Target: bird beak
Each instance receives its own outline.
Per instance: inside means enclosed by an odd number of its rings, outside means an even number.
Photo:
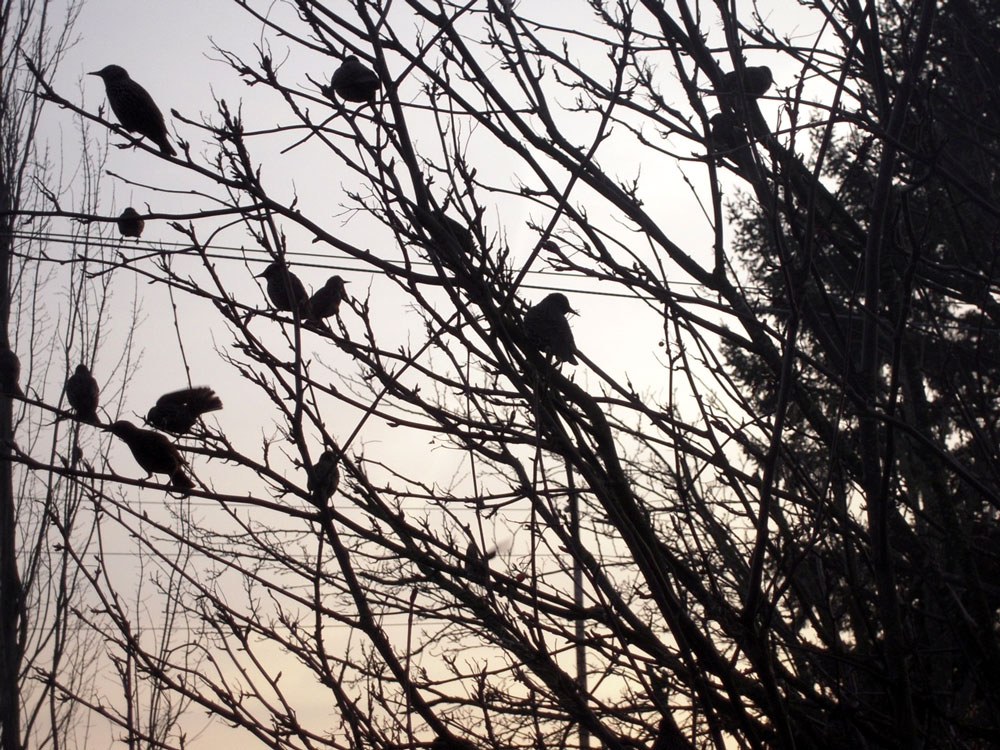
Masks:
[[[263,272],[262,272],[259,274],[254,275],[254,278],[259,278],[263,277],[266,272],[266,270]]]
[[[100,73],[96,71],[92,71],[94,72],[88,72],[87,74],[89,75],[100,76]]]
[[[580,316],[579,315],[581,314],[579,312],[571,308],[570,307],[569,314]]]

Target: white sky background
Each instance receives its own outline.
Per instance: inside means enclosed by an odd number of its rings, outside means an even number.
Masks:
[[[190,119],[217,118],[213,95],[225,98],[233,109],[242,100],[248,128],[269,127],[290,119],[273,93],[245,86],[212,48],[212,42],[254,61],[253,45],[262,41],[261,25],[233,3],[216,0],[87,0],[75,29],[80,41],[66,55],[54,83],[57,92],[95,112],[102,105],[111,120],[101,80],[85,74],[113,63],[121,65],[153,96],[168,119],[168,131],[190,140],[195,159],[214,151],[197,130],[170,120],[173,107]],[[571,289],[571,303],[582,314],[571,321],[579,348],[613,376],[627,376],[639,391],[663,392],[667,372],[661,365],[662,320],[638,301],[586,294],[606,290],[596,283],[549,276],[529,276],[528,285]],[[210,384],[220,393],[226,408],[212,417],[237,446],[256,454],[262,435],[276,433],[261,397],[218,358],[214,347],[227,348],[232,337],[223,326],[205,323],[217,318],[210,304],[178,297],[179,322],[194,384]],[[677,169],[668,159],[616,146],[600,151],[598,160],[620,178],[640,176],[646,183],[647,208],[675,243],[697,257],[710,258],[713,237],[707,221]],[[145,351],[140,370],[125,398],[125,417],[137,422],[160,394],[187,384],[165,289],[120,273],[121,292],[111,316],[131,315],[125,303],[137,287],[146,313],[136,336]],[[255,154],[263,162],[266,181],[300,197],[303,212],[351,242],[379,253],[384,238],[362,217],[343,222],[344,187],[358,182],[328,158],[317,164],[304,147],[277,162],[262,146]],[[289,251],[317,254],[310,262],[342,269],[352,295],[363,296],[370,289],[383,317],[378,321],[386,332],[418,345],[424,340],[418,319],[406,312],[406,300],[394,287],[289,226]],[[448,484],[455,472],[456,454],[407,444],[393,446],[399,434],[374,422],[365,427],[364,441],[381,453],[393,449],[405,472],[422,467],[429,477]],[[110,149],[107,169],[136,181],[187,190],[194,176],[142,151]],[[105,178],[104,215],[116,215],[127,205],[177,213],[211,207],[196,199],[165,195]],[[310,88],[306,75],[327,81],[332,70],[328,58],[310,58],[297,48],[286,61],[286,42],[275,38],[270,49],[276,62],[285,61],[281,76]],[[265,308],[265,298],[250,276],[264,269],[265,259],[261,254],[249,272],[240,260],[218,261],[219,270],[243,302]],[[538,239],[524,226],[529,214],[515,210],[500,215],[493,209],[483,218],[489,233],[503,229],[512,248],[529,251]],[[78,135],[70,113],[50,107],[45,120],[48,137],[63,142],[67,159],[72,161]],[[586,6],[579,0],[523,0],[546,8],[565,25]],[[305,265],[306,258],[292,255],[293,268],[311,291],[319,288],[331,271]],[[236,742],[231,728],[214,725],[188,745],[193,748]],[[343,440],[351,431],[359,414],[340,406],[330,414],[332,433]],[[184,239],[162,222],[148,222],[142,241],[178,242]],[[483,173],[507,169],[503,153],[473,152],[471,156]],[[247,487],[224,487],[226,470],[195,461],[195,471],[215,479],[219,488],[236,495],[251,490]],[[141,477],[142,473],[123,449],[113,453],[113,469],[127,476]],[[236,227],[220,237],[223,245],[259,250],[242,229]],[[347,355],[331,347],[316,354],[333,369],[348,365]],[[325,717],[315,725],[332,724],[328,705],[312,705],[304,694],[301,709]],[[708,204],[707,169],[686,166]],[[670,57],[665,52],[661,72],[664,90],[675,87]],[[87,745],[96,749],[109,743],[105,728],[96,725]],[[178,259],[178,272],[198,274],[198,259]],[[775,60],[760,52],[748,54],[748,64],[775,64]],[[101,363],[113,364],[119,352],[101,353],[95,373],[101,381]],[[543,289],[524,288],[522,298],[532,303],[546,294]],[[205,723],[200,709],[187,726],[192,732]],[[271,155],[298,137],[277,138]],[[119,571],[125,586],[134,570],[124,563]],[[586,384],[589,380],[583,366],[577,368],[577,381]],[[777,86],[790,86],[776,66]],[[268,323],[261,318],[253,327],[260,334]],[[679,287],[676,292],[698,294],[698,289]],[[396,258],[399,249],[388,247],[383,252]],[[531,217],[540,222],[549,218],[538,211]],[[779,104],[762,107],[775,115]],[[121,553],[131,551],[123,538]],[[105,136],[92,126],[92,137]],[[146,492],[144,504],[156,497]]]
[[[248,128],[269,127],[288,119],[273,93],[245,86],[211,48],[211,42],[255,60],[252,46],[261,40],[260,24],[230,3],[87,1],[76,27],[81,41],[68,54],[55,81],[57,90],[73,100],[82,79],[84,105],[92,111],[103,105],[109,118],[102,81],[85,73],[111,63],[120,64],[151,93],[170,123],[172,107],[194,121],[203,115],[217,119],[212,94],[226,99],[232,108],[241,100]],[[582,314],[572,320],[578,347],[612,375],[627,375],[635,382],[660,387],[662,322],[638,301],[570,293],[572,305]],[[256,139],[251,144],[264,166],[264,178],[273,190],[277,185],[298,196],[304,212],[347,241],[396,258],[399,250],[379,244],[388,240],[385,230],[369,240],[367,216],[344,222],[344,187],[353,187],[358,181],[326,156],[319,169],[304,147],[278,161],[270,159]],[[257,410],[230,408],[253,392],[221,364],[212,347],[229,345],[225,329],[203,325],[215,311],[204,301],[178,298],[179,323],[195,384],[208,383],[219,391],[228,407],[215,416],[226,435],[260,436],[262,427]],[[633,154],[603,148],[598,158],[622,179],[640,175],[650,185],[647,210],[666,226],[672,239],[693,254],[710,257],[712,236],[700,208],[665,157],[652,164]],[[144,350],[143,375],[136,379],[125,399],[125,413],[144,414],[160,393],[186,384],[166,289],[139,281],[144,316],[138,339]],[[143,152],[110,148],[107,170],[134,180],[184,190],[190,187],[212,189],[186,172]],[[407,335],[407,300],[385,281],[366,272],[345,272],[351,295],[364,295],[369,288],[386,318],[383,332],[418,345],[424,341],[420,329]],[[105,215],[116,215],[128,204],[170,214],[215,207],[183,196],[161,194],[105,178]],[[304,264],[358,268],[358,264],[309,241],[311,237],[287,222],[293,268],[310,290],[319,288],[331,271]],[[243,303],[265,307],[265,298],[250,276],[264,268],[266,259],[241,227],[219,236],[221,245],[248,247],[259,261],[248,271],[240,260],[218,261],[218,270]],[[526,254],[538,239],[525,225],[529,215],[519,206],[499,216],[492,210],[483,218],[488,232],[505,231],[510,246]],[[540,299],[549,287],[604,292],[608,287],[565,277],[530,275],[522,296],[529,303]],[[330,74],[327,58],[309,59],[295,48],[280,74],[310,89],[306,74],[321,80]],[[184,241],[162,221],[149,221],[142,241]],[[195,158],[211,152],[198,131],[173,121],[181,136],[190,140]],[[68,141],[77,138],[68,112],[50,108],[47,121],[55,121]],[[198,258],[177,258],[177,272],[199,274]],[[333,369],[344,355],[332,348],[317,353]],[[122,273],[120,303],[132,295],[134,280]],[[276,61],[287,59],[283,40],[275,40],[270,48]],[[485,153],[475,164],[482,174],[490,171],[491,156]],[[129,475],[131,458],[126,455],[118,470]],[[278,138],[276,151],[299,137]],[[499,172],[508,165],[502,154],[497,154]],[[530,217],[539,222],[549,217],[537,210]],[[630,231],[622,228],[617,235],[627,240]],[[125,242],[126,253],[134,252],[132,243]],[[101,380],[100,357],[95,375]],[[316,254],[311,260],[296,254]]]

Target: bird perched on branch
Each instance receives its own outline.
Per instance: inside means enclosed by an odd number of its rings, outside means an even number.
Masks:
[[[303,315],[309,318],[309,297],[300,279],[284,265],[278,262],[273,262],[261,273],[255,276],[266,279],[266,288],[267,294],[274,308],[280,311],[289,311],[296,315]]]
[[[445,258],[454,257],[457,249],[469,255],[476,251],[476,242],[470,229],[449,216],[444,211],[424,210],[418,206],[416,212],[417,222],[431,237],[434,242],[436,250]]]
[[[333,495],[337,488],[340,476],[338,466],[339,460],[337,452],[327,450],[321,454],[309,472],[307,488],[313,496],[316,505],[323,507]]]
[[[19,384],[20,364],[18,357],[9,347],[4,346],[0,351],[0,391],[6,395],[23,396],[24,394]]]
[[[107,97],[112,110],[123,128],[128,131],[138,133],[154,142],[165,155],[175,156],[176,152],[169,141],[163,115],[148,92],[140,85],[131,79],[125,69],[116,65],[109,65],[102,69],[88,74],[98,76],[104,81]]]
[[[493,548],[485,554],[480,552],[475,542],[471,542],[466,551],[464,565],[464,569],[469,581],[481,585],[486,585],[489,580],[489,561],[497,555],[497,549]]]
[[[146,419],[148,424],[158,429],[178,434],[188,433],[202,414],[222,409],[223,403],[210,387],[193,387],[172,392],[162,395],[148,413]]]
[[[72,375],[68,378],[65,384],[65,393],[69,404],[74,410],[79,420],[92,424],[98,424],[97,410],[99,399],[99,387],[97,382],[86,365],[79,364]]]
[[[551,293],[540,302],[529,309],[524,315],[524,330],[529,342],[541,352],[550,354],[560,361],[575,365],[577,361],[574,355],[576,350],[574,338],[566,317],[567,314],[578,314],[571,308],[565,293]]]
[[[687,740],[684,734],[678,727],[672,716],[668,715],[662,719],[659,725],[656,738],[650,750],[671,750],[675,748],[687,747],[691,745]]]
[[[461,738],[439,736],[431,743],[431,750],[476,750],[476,746],[469,741]]]
[[[147,472],[147,478],[153,474],[164,474],[168,475],[174,488],[183,491],[191,490],[195,485],[183,470],[184,462],[179,452],[172,442],[163,434],[150,430],[145,430],[137,427],[129,421],[121,420],[114,423],[109,430],[127,444],[139,466]]]
[[[345,284],[347,283],[339,274],[330,277],[322,288],[312,295],[309,301],[309,310],[312,318],[318,321],[338,314],[341,302],[347,299]]]
[[[719,112],[710,118],[710,134],[715,151],[733,151],[746,143],[745,136],[738,120],[731,112]]]
[[[417,207],[415,213],[417,223],[429,234],[433,244],[433,248],[441,261],[454,266],[461,264],[462,256],[471,257],[475,251],[475,243],[472,231],[466,226],[439,210],[427,210]]]
[[[721,95],[738,96],[741,91],[749,98],[757,98],[764,95],[769,89],[773,82],[773,76],[769,67],[765,66],[745,67],[741,88],[739,75],[737,71],[732,71],[723,75],[720,88],[717,92]]]
[[[118,230],[123,237],[132,237],[139,238],[143,232],[145,223],[136,210],[131,207],[127,207],[120,215],[117,220]]]
[[[370,102],[375,100],[378,91],[381,87],[381,83],[376,73],[360,62],[357,56],[353,55],[347,57],[333,74],[329,87],[322,87],[321,92],[329,98],[333,99],[333,93],[345,100],[355,102]]]

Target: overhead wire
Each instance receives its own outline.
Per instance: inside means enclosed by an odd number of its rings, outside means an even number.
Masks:
[[[54,232],[21,232],[16,230],[8,235],[15,239],[69,245],[90,246],[114,250],[133,249],[150,253],[163,252],[165,247],[180,250],[191,248],[193,243],[163,240],[152,241],[80,237],[76,235]],[[385,270],[364,265],[344,253],[336,255],[291,251],[286,253],[286,257],[302,259],[295,264],[303,267],[337,271],[386,275]],[[261,262],[270,261],[270,253],[262,248],[209,244],[201,246],[205,248],[204,257],[215,260],[228,261],[244,261],[259,258]],[[531,270],[527,274],[537,277],[552,277],[587,280],[593,278],[583,272],[546,270]],[[636,296],[603,290],[574,289],[572,291],[590,295],[632,299]],[[672,281],[671,285],[687,287],[704,287],[699,282],[683,280]],[[416,260],[409,263],[414,266],[433,268],[431,261]],[[525,288],[546,289],[550,287],[527,284]],[[336,258],[341,263],[329,263],[330,258]],[[349,265],[352,260],[358,265]],[[176,257],[181,253],[172,253]]]
[[[77,235],[55,232],[25,232],[16,230],[9,233],[0,233],[18,240],[70,245],[90,246],[115,250],[134,249],[152,256],[164,252],[164,248],[173,248],[172,257],[184,257],[179,251],[192,248],[192,243],[166,240],[148,240],[96,237],[81,237]],[[387,276],[386,270],[365,264],[346,254],[321,254],[290,250],[285,257],[298,258],[296,266],[330,271]],[[249,259],[270,262],[270,253],[261,248],[216,244],[202,245],[207,251],[198,255],[214,260],[245,262]],[[560,286],[538,283],[522,284],[525,289],[545,291],[554,290],[607,298],[650,301],[654,298],[645,295],[588,288]],[[527,275],[536,278],[556,277],[560,279],[593,280],[588,274],[576,271],[530,270]],[[997,330],[997,328],[978,324],[967,326],[956,322],[937,326],[951,331],[972,330]],[[688,280],[670,280],[670,286],[685,287],[695,290],[707,288],[699,282]],[[757,309],[759,313],[781,317],[790,313],[787,309],[770,306]],[[759,285],[744,285],[744,289],[751,293],[764,294],[768,289]],[[433,263],[425,260],[410,260],[412,266],[433,268]],[[73,263],[72,259],[49,259],[59,263]]]

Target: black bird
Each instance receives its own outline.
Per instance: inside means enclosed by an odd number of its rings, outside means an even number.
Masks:
[[[345,284],[348,283],[337,274],[329,278],[324,286],[309,298],[309,309],[312,318],[318,321],[338,314],[341,302],[347,299]]]
[[[741,126],[736,116],[728,112],[719,112],[710,118],[710,133],[715,151],[733,151],[746,143]]]
[[[139,213],[132,207],[127,207],[117,219],[117,224],[120,234],[124,237],[132,237],[139,238],[143,232],[145,223],[140,217]]]
[[[163,115],[148,92],[140,85],[131,79],[125,69],[116,65],[109,65],[100,70],[88,74],[100,77],[104,82],[109,103],[112,110],[125,130],[138,133],[154,142],[163,154],[175,156],[176,152],[169,141]]]
[[[20,363],[16,354],[8,347],[4,346],[0,351],[0,391],[6,395],[19,396],[23,397],[24,393],[19,385]]]
[[[650,750],[673,750],[676,748],[681,748],[690,747],[690,744],[675,722],[672,716],[666,716],[661,721],[659,725],[657,735]]]
[[[427,210],[417,207],[415,213],[418,224],[429,234],[433,244],[433,248],[441,261],[454,266],[461,265],[462,256],[471,257],[475,251],[475,243],[472,231],[466,226],[439,210]]]
[[[202,386],[179,390],[162,395],[148,413],[146,419],[148,424],[158,429],[178,434],[188,433],[202,414],[222,409],[223,403],[211,388]]]
[[[558,360],[575,365],[577,361],[574,355],[576,348],[572,332],[565,316],[570,313],[577,314],[569,305],[568,297],[561,293],[551,293],[540,302],[529,309],[524,315],[524,331],[530,343],[542,352],[550,353]]]
[[[147,477],[153,474],[164,474],[168,475],[174,488],[184,491],[194,488],[194,483],[183,471],[184,462],[178,450],[165,435],[151,430],[144,430],[125,420],[119,420],[110,427],[111,432],[126,443],[140,467],[147,472]]]
[[[764,95],[769,89],[773,82],[773,76],[769,67],[765,66],[744,67],[744,73],[742,90],[748,98],[756,98]],[[722,84],[719,90],[719,94],[739,95],[741,89],[739,76],[737,71],[732,71],[723,75]]]
[[[476,750],[476,746],[468,740],[459,738],[439,736],[431,743],[431,750]]]
[[[323,507],[333,495],[339,483],[338,454],[333,451],[327,450],[320,455],[315,464],[309,472],[307,488],[314,498],[316,505]]]
[[[466,575],[471,582],[481,585],[486,585],[489,580],[489,561],[497,555],[497,551],[495,548],[486,553],[485,555],[480,552],[476,544],[472,542],[467,549],[465,557],[464,568]]]
[[[330,86],[321,89],[322,93],[332,99],[331,92],[343,99],[354,102],[369,102],[374,101],[381,84],[377,74],[360,62],[357,56],[352,55],[347,57],[341,65],[332,75]]]
[[[309,297],[300,279],[285,266],[277,262],[273,262],[261,273],[256,275],[256,278],[266,278],[266,290],[269,298],[274,308],[280,311],[289,311],[297,315],[300,311],[308,317],[309,303]]]
[[[72,375],[68,378],[65,384],[65,391],[68,403],[74,410],[80,420],[92,424],[98,424],[97,410],[99,399],[99,385],[85,364],[79,364]]]

